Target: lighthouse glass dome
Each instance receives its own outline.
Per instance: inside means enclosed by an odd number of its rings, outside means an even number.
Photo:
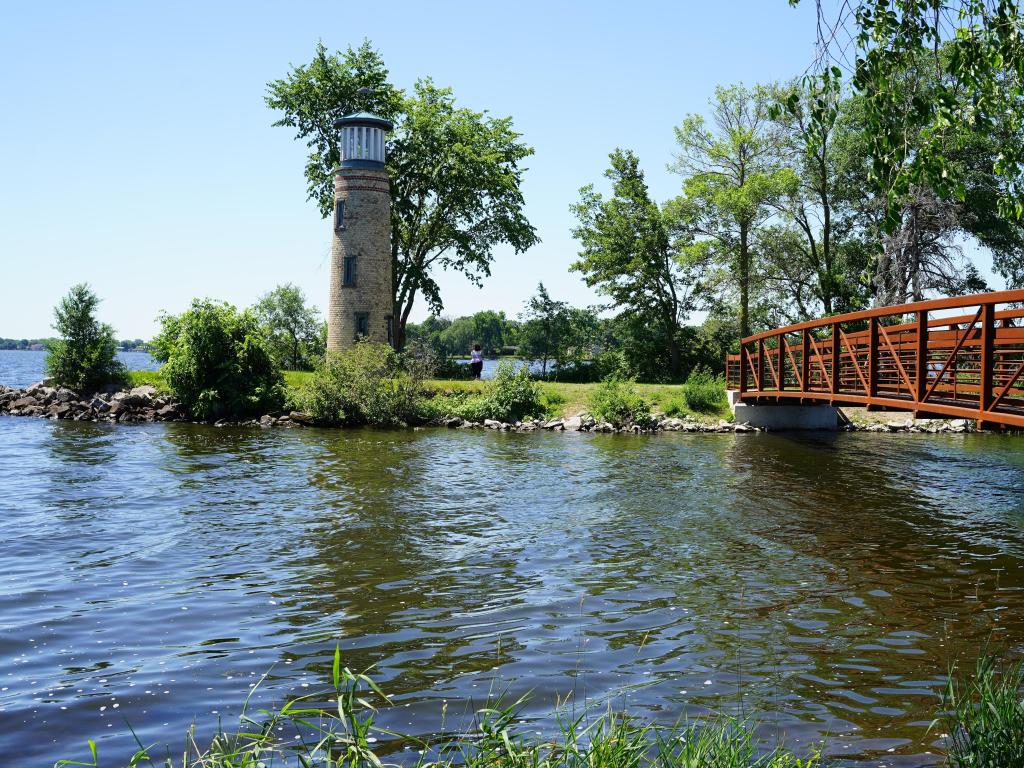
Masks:
[[[393,123],[368,112],[359,112],[336,119],[334,126],[340,130],[341,162],[342,167],[356,167],[370,165],[384,165],[386,133],[393,128]]]

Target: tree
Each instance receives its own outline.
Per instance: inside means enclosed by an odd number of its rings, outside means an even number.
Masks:
[[[712,126],[708,127],[702,116],[693,114],[686,117],[675,133],[679,150],[670,169],[684,176],[684,196],[673,204],[673,215],[687,232],[698,239],[693,248],[695,254],[727,267],[733,285],[738,291],[740,334],[745,337],[751,332],[750,312],[761,228],[773,214],[775,202],[793,191],[797,183],[796,174],[781,163],[782,139],[769,120],[769,108],[777,99],[774,89],[763,86],[750,87],[717,87],[712,103]]]
[[[450,89],[435,86],[430,80],[419,80],[408,97],[387,82],[387,71],[379,54],[365,41],[360,48],[330,55],[320,43],[311,65],[296,67],[285,78],[268,83],[267,105],[285,114],[275,125],[296,128],[297,138],[306,139],[311,152],[305,170],[310,198],[317,200],[324,217],[333,209],[333,173],[340,159],[337,133],[331,124],[339,112],[368,109],[396,122],[396,129],[388,141],[387,162],[392,191],[392,245],[396,325],[395,344],[399,351],[404,346],[406,324],[416,300],[421,294],[434,314],[442,312],[443,304],[434,275],[436,268],[459,271],[476,284],[489,274],[495,245],[505,243],[520,253],[540,241],[523,213],[522,162],[534,152],[512,128],[511,118],[496,118],[458,106]]]
[[[521,315],[522,323],[519,342],[519,355],[524,358],[542,360],[542,376],[546,376],[549,359],[559,358],[564,338],[568,334],[570,316],[568,303],[551,298],[542,282],[538,284],[537,293],[528,300],[525,310]]]
[[[681,243],[670,231],[671,221],[667,213],[651,200],[637,156],[632,151],[617,149],[609,155],[612,164],[604,174],[612,183],[612,196],[606,199],[589,184],[580,190],[581,201],[572,208],[579,222],[572,235],[580,242],[579,259],[570,268],[582,273],[587,284],[611,299],[611,306],[660,327],[668,353],[669,369],[674,377],[681,373],[680,327],[693,305],[693,292],[696,285],[694,265],[680,248]]]
[[[884,201],[883,229],[892,233],[905,217],[904,198],[915,189],[931,189],[942,199],[968,200],[966,189],[955,173],[957,142],[949,140],[964,125],[983,133],[999,133],[1001,125],[1009,127],[992,171],[997,182],[996,202],[1002,217],[1021,219],[1024,215],[1024,40],[1021,30],[1024,25],[1018,0],[858,0],[842,3],[837,18],[826,20],[821,1],[816,0],[822,81],[839,81],[844,66],[853,71],[852,87],[864,98],[865,136],[870,146],[871,166],[870,179]],[[928,96],[915,90],[909,97],[895,84],[922,59],[938,77]],[[855,26],[856,57],[852,62],[847,58],[845,36],[840,29]],[[795,6],[802,0],[789,0]]]
[[[866,299],[862,277],[867,269],[867,254],[848,203],[850,198],[841,187],[842,180],[849,177],[848,165],[861,165],[864,156],[850,154],[851,137],[840,90],[829,82],[826,88],[815,78],[804,78],[799,85],[793,85],[779,93],[779,105],[770,111],[781,133],[784,162],[797,173],[798,181],[775,204],[783,224],[765,233],[765,282],[777,288],[773,303],[780,307],[787,322],[862,309]],[[795,309],[795,313],[785,313],[787,304]]]
[[[55,320],[54,327],[60,335],[59,339],[50,342],[45,366],[47,373],[59,385],[70,388],[81,394],[93,392],[108,384],[125,382],[126,376],[125,367],[116,359],[117,343],[111,325],[96,321],[95,312],[100,300],[87,284],[82,283],[73,286],[54,310]]]
[[[305,296],[301,289],[290,283],[279,286],[261,297],[254,308],[255,314],[264,328],[271,352],[278,366],[292,370],[313,370],[317,361],[326,353],[321,333],[322,320],[316,307],[307,306]]]
[[[283,400],[283,377],[275,363],[263,328],[252,311],[239,312],[228,303],[194,299],[189,310],[177,316],[164,314],[160,317],[161,331],[152,343],[154,357],[164,364],[161,371],[174,396],[196,417],[202,419],[254,416],[280,407]]]

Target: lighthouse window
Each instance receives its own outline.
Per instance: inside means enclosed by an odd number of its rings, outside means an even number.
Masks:
[[[344,213],[345,211],[345,201],[340,200],[335,202],[334,221],[334,226],[335,230],[341,230],[345,229]]]
[[[368,313],[356,313],[355,318],[355,334],[356,338],[365,337],[369,335],[369,317]]]
[[[355,286],[356,282],[356,256],[348,256],[344,258],[344,263],[343,286]]]

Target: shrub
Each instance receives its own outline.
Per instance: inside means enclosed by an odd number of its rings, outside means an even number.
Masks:
[[[479,422],[489,419],[505,422],[513,422],[545,415],[550,400],[543,394],[539,383],[531,377],[525,365],[517,371],[512,363],[504,361],[499,364],[493,379],[483,383],[482,394],[458,393],[436,395],[421,406],[430,418],[436,419],[446,416],[457,416],[467,420]]]
[[[1024,667],[1020,661],[1000,667],[994,657],[984,656],[977,661],[974,677],[968,681],[962,681],[951,675],[943,699],[944,718],[949,733],[948,750],[950,765],[956,768],[999,768],[1024,765]]]
[[[722,409],[727,403],[725,382],[721,376],[716,376],[706,369],[702,368],[696,368],[690,373],[684,386],[684,399],[688,407],[694,411],[704,413],[713,413]]]
[[[111,325],[97,322],[95,311],[100,299],[84,283],[74,285],[54,310],[55,320],[54,326],[61,337],[48,345],[46,372],[57,384],[72,389],[81,394],[90,393],[112,383],[120,384],[126,381],[127,371],[116,358],[117,345]]]
[[[543,415],[545,411],[540,384],[532,378],[526,365],[517,369],[510,361],[502,361],[499,365],[484,397],[484,417],[506,422],[511,422]]]
[[[195,299],[189,310],[177,316],[164,314],[161,318],[162,330],[153,342],[153,356],[164,364],[160,371],[174,397],[196,417],[202,419],[252,416],[279,408],[283,401],[283,378],[270,353],[265,336],[254,314],[248,311],[240,312],[227,303]]]
[[[636,391],[633,380],[622,379],[615,374],[605,378],[593,392],[588,402],[590,413],[595,419],[619,426],[634,424],[646,424],[650,418],[650,404]]]
[[[388,345],[363,341],[340,353],[331,353],[297,395],[298,404],[319,423],[328,424],[398,426],[429,417],[422,401],[422,375],[415,365],[405,364],[397,353]]]

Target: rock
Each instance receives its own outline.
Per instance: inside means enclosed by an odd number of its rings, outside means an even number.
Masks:
[[[267,428],[273,426],[275,422],[274,417],[268,414],[264,414],[259,420],[259,426],[263,428]],[[221,426],[220,422],[217,422],[217,426]]]
[[[593,429],[596,425],[596,421],[592,415],[588,414],[581,414],[581,429],[586,430]]]
[[[443,419],[441,423],[445,426],[452,429],[457,428],[462,426],[464,422],[460,417],[454,416],[447,418]]]
[[[110,410],[111,405],[101,398],[95,395],[89,403],[89,407],[99,413],[104,413]]]
[[[745,433],[758,431],[748,423],[738,423],[733,426],[733,431],[739,433]]]
[[[12,410],[32,407],[38,405],[37,399],[29,394],[10,403],[10,409]]]
[[[58,403],[68,403],[81,400],[80,396],[75,392],[67,388],[62,387],[55,390],[54,396]]]
[[[72,410],[71,406],[67,403],[54,403],[47,408],[47,414],[50,418],[59,419],[64,419],[68,417]]]
[[[290,411],[288,415],[289,419],[297,424],[306,425],[312,425],[314,421],[313,417],[309,414],[299,411]]]
[[[579,415],[576,415],[564,420],[564,429],[567,430],[577,431],[581,430],[583,421]]]
[[[970,428],[970,422],[965,419],[956,419],[949,422],[949,430],[953,432],[967,432]]]
[[[179,414],[178,406],[174,404],[169,404],[161,407],[162,408],[157,409],[155,413],[156,417],[162,420],[168,420],[176,418]]]
[[[150,405],[157,393],[155,387],[148,385],[142,385],[132,389],[126,393],[121,393],[121,402],[131,407],[146,407]]]
[[[501,429],[502,423],[499,421],[491,419],[484,419],[483,426],[488,429]]]
[[[564,430],[565,426],[564,424],[564,420],[559,418],[560,419],[554,419],[547,422],[543,425],[543,428],[549,430]]]

